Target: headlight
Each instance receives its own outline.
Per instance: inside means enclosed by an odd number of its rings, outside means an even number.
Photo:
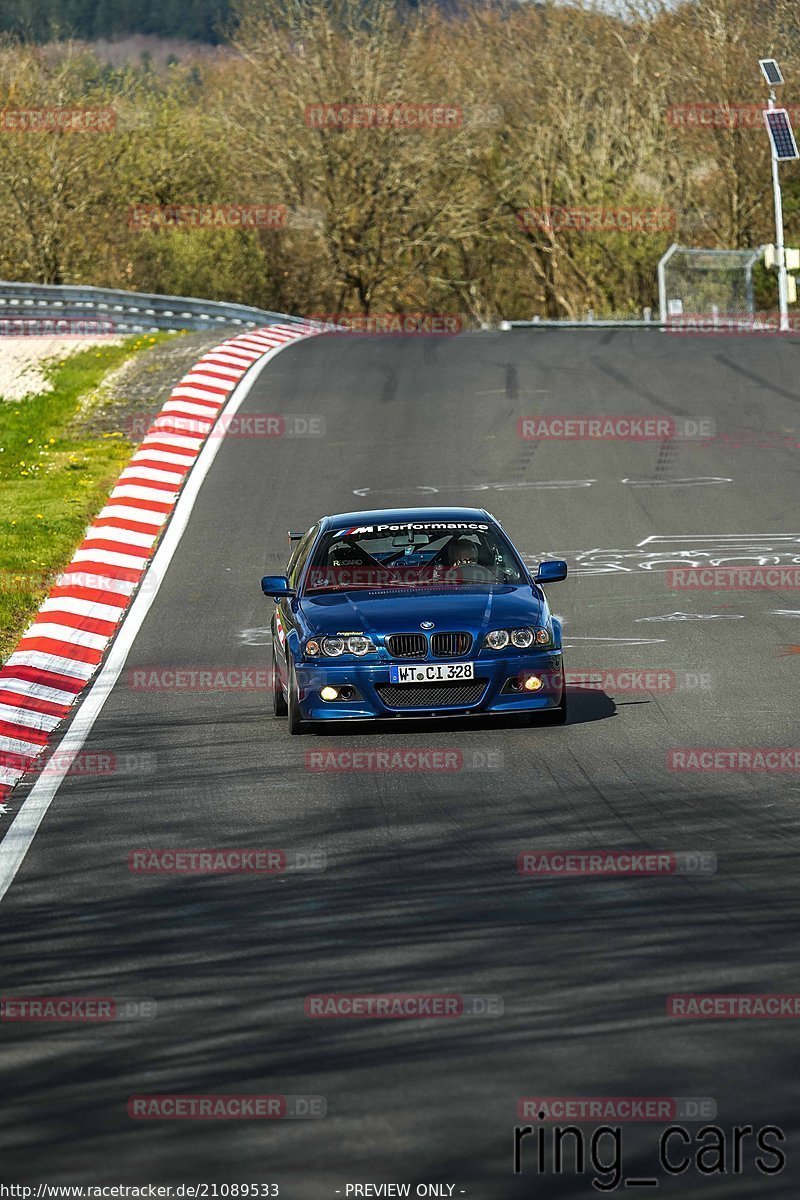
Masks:
[[[305,650],[306,656],[315,656],[319,655],[320,651],[319,643],[316,640],[312,639],[306,642]]]
[[[551,645],[551,634],[546,628],[535,628],[523,627],[511,630],[493,630],[486,635],[484,645],[494,650],[500,650],[507,646],[511,643],[514,647],[521,649],[528,649],[535,645]]]
[[[487,634],[485,640],[486,644],[491,648],[497,650],[504,648],[509,642],[509,633],[505,630],[494,630]]]
[[[347,644],[347,648],[349,652],[358,656],[362,656],[375,651],[375,647],[370,639],[362,636],[355,636],[348,639]]]
[[[335,657],[341,656],[345,649],[345,643],[342,638],[334,637],[325,637],[322,642],[322,651],[326,656]]]

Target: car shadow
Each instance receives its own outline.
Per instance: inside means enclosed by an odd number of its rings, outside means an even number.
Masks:
[[[435,729],[453,731],[513,729],[550,729],[559,727],[549,724],[544,717],[541,722],[529,720],[530,714],[513,714],[442,717],[398,717],[379,720],[353,720],[334,722],[316,722],[308,732],[324,737],[349,736],[384,735],[390,731],[409,733],[434,731]],[[568,686],[568,715],[566,726],[580,725],[616,716],[617,705],[607,693],[600,689]]]

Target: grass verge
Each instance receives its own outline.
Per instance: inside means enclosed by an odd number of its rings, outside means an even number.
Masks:
[[[171,336],[167,333],[127,338],[121,345],[97,345],[48,364],[43,371],[54,390],[20,400],[0,402],[0,648],[0,663],[5,661],[85,534],[86,528],[102,506],[132,452],[133,444],[120,432],[71,434],[70,427],[83,400],[102,382],[105,376],[139,351]]]

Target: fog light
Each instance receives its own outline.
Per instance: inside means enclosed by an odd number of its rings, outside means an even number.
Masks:
[[[333,701],[337,699],[339,694],[336,688],[330,686],[326,686],[321,689],[320,694],[321,698],[325,701]]]
[[[525,678],[524,683],[526,690],[533,691],[539,691],[544,685],[543,679],[536,675],[532,675]]]
[[[509,683],[509,689],[514,692],[521,692],[522,688],[522,681],[518,679],[512,679]]]

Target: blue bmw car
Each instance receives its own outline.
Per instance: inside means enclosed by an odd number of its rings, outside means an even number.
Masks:
[[[528,714],[546,723],[564,723],[567,715],[560,622],[552,615],[541,585],[565,579],[568,567],[564,561],[542,561],[532,577],[499,522],[485,510],[462,508],[424,508],[347,513],[323,518],[304,534],[289,534],[292,549],[286,576],[264,576],[261,591],[274,600],[272,673],[275,716],[288,717],[289,733],[299,734],[327,721]]]

